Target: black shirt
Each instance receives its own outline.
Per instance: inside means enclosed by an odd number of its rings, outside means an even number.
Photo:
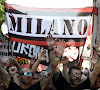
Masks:
[[[11,81],[7,90],[41,90],[40,83],[41,82],[38,82],[35,84],[31,86],[29,86],[31,87],[27,89],[23,89],[15,83]]]
[[[52,79],[53,83],[57,89],[58,90],[77,90],[90,89],[90,81],[88,77],[83,83],[82,82],[79,86],[75,87],[71,87],[71,86],[62,75],[61,73],[56,81],[54,77],[53,76],[53,81]]]

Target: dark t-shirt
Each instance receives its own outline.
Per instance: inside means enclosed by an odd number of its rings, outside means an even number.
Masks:
[[[31,87],[27,89],[23,89],[15,83],[11,81],[7,90],[41,90],[40,83],[41,82],[38,82],[35,84],[31,86],[29,86]]]
[[[79,86],[75,87],[71,87],[71,86],[65,79],[62,75],[61,73],[56,81],[54,77],[53,76],[52,82],[53,80],[53,83],[57,89],[58,90],[78,90],[89,89],[90,87],[90,81],[88,77],[83,83],[82,82]]]

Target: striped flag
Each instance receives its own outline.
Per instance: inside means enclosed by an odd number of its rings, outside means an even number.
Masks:
[[[18,49],[14,50],[17,55],[19,55],[20,52],[20,56],[27,57],[33,57],[31,56],[35,54],[35,56],[36,56],[35,52],[39,53],[45,47],[47,46],[46,41],[45,39],[47,35],[51,33],[52,34],[54,38],[64,39],[66,43],[66,46],[73,46],[77,47],[84,46],[88,32],[91,20],[93,20],[93,13],[97,14],[97,8],[92,6],[91,7],[77,8],[39,8],[22,6],[13,4],[9,4],[5,3],[5,11],[7,22],[9,34],[9,40],[13,42],[13,47],[17,48]],[[36,50],[38,47],[39,52]],[[57,41],[55,45],[57,45],[58,42]],[[95,9],[95,13],[94,11]],[[42,46],[43,48],[41,48]],[[37,55],[38,57],[38,54]]]

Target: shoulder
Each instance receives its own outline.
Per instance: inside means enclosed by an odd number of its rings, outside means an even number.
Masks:
[[[15,90],[13,89],[18,90],[19,89],[20,90],[21,87],[17,85],[17,84],[12,81],[11,80],[9,86],[7,90]]]
[[[41,90],[40,81],[36,82],[38,83],[33,84],[30,88],[37,90]]]
[[[89,89],[91,85],[90,86],[90,81],[89,76],[85,81],[80,84],[79,86],[82,86],[80,87],[85,89],[87,89],[85,88]]]

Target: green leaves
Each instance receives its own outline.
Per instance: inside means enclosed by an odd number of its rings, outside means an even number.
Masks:
[[[1,26],[6,20],[5,14],[5,10],[4,3],[6,0],[0,0],[0,29],[1,31]]]

